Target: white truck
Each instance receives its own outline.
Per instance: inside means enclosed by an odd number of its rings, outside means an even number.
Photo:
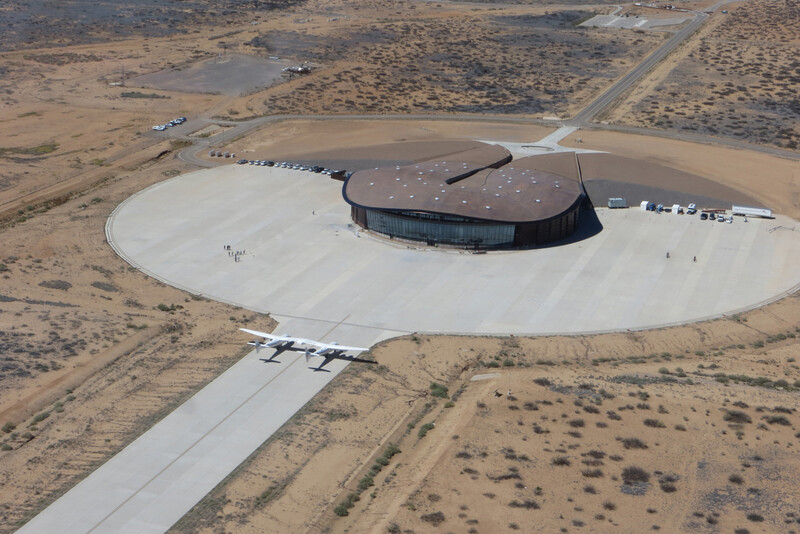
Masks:
[[[739,215],[755,217],[769,218],[773,218],[772,212],[770,209],[753,207],[742,206],[732,205],[732,215]]]

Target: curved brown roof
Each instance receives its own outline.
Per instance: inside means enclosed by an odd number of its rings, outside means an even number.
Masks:
[[[362,208],[379,210],[425,212],[499,222],[521,223],[548,219],[560,215],[581,200],[585,194],[577,178],[575,158],[573,153],[528,157],[506,163],[511,157],[505,149],[496,145],[484,145],[493,148],[452,154],[439,160],[432,160],[410,165],[359,171],[352,174],[343,186],[343,196],[348,203]],[[557,168],[566,170],[566,176],[549,171]],[[470,174],[462,179],[457,179],[461,174]],[[448,184],[449,178],[458,180]]]

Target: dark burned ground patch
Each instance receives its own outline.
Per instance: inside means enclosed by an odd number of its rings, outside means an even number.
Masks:
[[[568,15],[529,19],[509,17],[505,23],[472,15],[442,19],[416,19],[376,23],[368,29],[360,28],[310,48],[317,38],[290,33],[284,34],[287,44],[275,39],[274,50],[282,50],[284,46],[303,51],[309,59],[330,60],[345,58],[358,66],[326,70],[293,84],[290,90],[274,91],[263,102],[263,108],[274,113],[290,113],[302,108],[308,113],[390,113],[427,111],[481,113],[564,113],[582,99],[594,94],[611,79],[626,71],[628,62],[635,61],[660,40],[657,36],[633,34],[615,34],[584,28],[553,27],[579,16],[578,11]]]
[[[499,23],[510,26],[526,28],[553,29],[573,28],[578,23],[596,14],[592,11],[580,10],[573,11],[560,11],[543,15],[498,16],[493,19]]]
[[[381,28],[367,27],[357,29],[345,35],[338,35],[334,38],[329,36],[319,36],[297,31],[277,31],[257,36],[250,40],[248,44],[262,53],[268,53],[269,55],[304,60],[325,62],[346,59],[348,55],[348,51],[354,48],[372,45],[389,43],[400,38],[395,32]]]
[[[85,44],[106,41],[110,35],[117,39],[135,36],[158,37],[188,33],[199,24],[213,23],[219,26],[248,19],[272,9],[304,4],[304,0],[285,0],[255,1],[235,0],[222,4],[213,0],[132,0],[124,2],[68,2],[44,0],[5,0],[0,15],[0,26],[4,27],[0,35],[0,50],[24,49],[39,46],[43,43],[57,43],[66,45]]]
[[[275,84],[281,80],[282,68],[290,64],[253,56],[231,55],[221,61],[214,59],[197,62],[185,68],[164,70],[140,76],[127,80],[126,85],[156,89],[189,92],[216,93],[238,95]]]

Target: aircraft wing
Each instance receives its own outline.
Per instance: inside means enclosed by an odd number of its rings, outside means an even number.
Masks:
[[[258,331],[243,328],[239,328],[240,330],[255,336],[260,337],[267,339],[274,340],[279,338],[279,336]]]
[[[260,337],[274,341],[278,340],[285,342],[292,342],[297,345],[315,345],[316,342],[307,339],[282,336],[267,333],[248,329],[244,328],[239,328],[240,330],[255,336]]]
[[[316,347],[318,351],[328,351],[332,350],[344,352],[349,351],[353,351],[360,352],[367,351],[370,349],[368,348],[355,347],[339,345],[335,343],[328,344],[309,340],[305,340],[307,344]]]

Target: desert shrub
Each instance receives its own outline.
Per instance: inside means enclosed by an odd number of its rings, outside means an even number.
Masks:
[[[603,471],[600,469],[588,469],[586,470],[582,470],[581,472],[584,477],[591,478],[598,478],[603,477]]]
[[[605,510],[611,511],[616,510],[617,507],[615,503],[612,502],[607,500],[602,505]]]
[[[747,413],[737,410],[730,410],[732,411],[727,411],[723,417],[723,420],[734,423],[751,423],[752,419]]]
[[[730,482],[735,484],[740,485],[744,483],[744,480],[742,476],[738,474],[733,474],[728,477],[728,479]]]
[[[644,421],[644,425],[649,427],[656,428],[665,428],[665,424],[659,420],[655,419],[645,419]]]
[[[666,493],[669,493],[677,491],[677,488],[673,483],[669,482],[660,482],[660,489]]]
[[[600,459],[604,458],[606,455],[606,453],[602,451],[598,450],[591,450],[584,454],[587,456],[590,456],[591,458]]]
[[[749,521],[756,522],[763,522],[764,520],[763,516],[759,514],[755,513],[751,513],[746,516]]]
[[[551,385],[551,383],[547,378],[541,377],[533,380],[534,383],[541,386],[546,387]]]
[[[650,476],[648,472],[641,468],[637,466],[630,466],[623,469],[622,476],[623,482],[628,485],[639,483],[645,483],[649,481]]]
[[[647,449],[648,447],[641,439],[637,438],[617,438],[622,442],[624,449]]]
[[[582,419],[573,419],[568,422],[569,426],[573,427],[574,428],[583,428],[585,425],[585,421]]]
[[[368,475],[359,480],[358,487],[359,491],[363,492],[364,491],[370,487],[374,485],[374,479],[370,476]]]
[[[552,459],[551,464],[557,466],[569,466],[572,464],[571,463],[568,457],[563,456],[559,456]]]
[[[790,421],[784,416],[768,416],[765,421],[769,424],[777,424],[783,426],[791,426]]]
[[[15,424],[9,421],[10,422],[7,422],[3,425],[2,430],[5,433],[10,433],[16,428]]]
[[[344,505],[343,504],[339,504],[334,508],[334,512],[336,515],[341,517],[348,516],[349,514],[348,508]]]
[[[582,407],[583,411],[593,414],[599,414],[600,410],[595,406],[591,405],[587,405]]]
[[[432,396],[440,398],[447,398],[448,394],[448,388],[436,382],[432,382],[430,385],[431,393]]]
[[[33,422],[36,423],[40,422],[42,421],[50,416],[50,413],[45,411],[40,413],[35,416],[34,415]]]
[[[523,406],[524,409],[530,411],[536,411],[539,409],[536,403],[530,402],[525,402]]]
[[[615,412],[610,410],[606,412],[609,419],[614,420],[621,420],[622,418]]]
[[[456,458],[469,459],[473,457],[469,452],[465,451],[460,451],[455,454]]]
[[[430,523],[435,526],[437,526],[446,520],[444,514],[440,511],[436,512],[422,515],[420,519],[426,522]]]
[[[525,500],[521,502],[514,500],[508,504],[509,507],[516,508],[520,508],[532,510],[537,510],[541,508],[535,501],[531,500]]]
[[[390,459],[401,451],[394,443],[389,443],[387,446],[386,450],[384,452],[383,456],[389,459]]]
[[[597,492],[596,488],[592,485],[585,485],[583,489],[584,492],[590,494],[597,494]]]
[[[421,426],[419,430],[418,431],[418,437],[421,438],[425,437],[429,430],[433,429],[435,427],[435,423],[431,422],[430,422]]]
[[[49,280],[47,281],[43,281],[38,284],[39,286],[51,289],[56,289],[65,291],[71,288],[72,284],[66,281],[60,280]]]

